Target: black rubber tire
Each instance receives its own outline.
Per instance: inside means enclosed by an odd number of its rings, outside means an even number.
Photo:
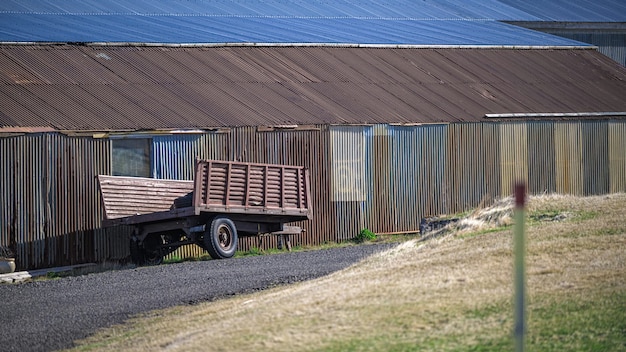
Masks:
[[[139,245],[138,241],[134,239],[131,239],[129,249],[130,247],[130,252],[131,260],[135,265],[140,266],[144,265],[145,261],[144,252],[142,248]]]
[[[238,237],[236,228],[232,220],[222,216],[218,216],[213,219],[209,227],[205,232],[203,236],[204,246],[210,256],[214,259],[224,259],[232,257],[236,253],[238,242]]]
[[[144,239],[143,244],[142,251],[143,249],[144,263],[146,265],[160,265],[163,261],[163,251],[162,246],[164,243],[162,236],[158,234],[150,234]]]
[[[152,234],[145,238],[141,246],[137,240],[130,239],[130,249],[131,259],[134,264],[138,266],[151,265],[160,265],[163,261],[163,250],[161,247],[163,243],[163,239],[160,235]]]

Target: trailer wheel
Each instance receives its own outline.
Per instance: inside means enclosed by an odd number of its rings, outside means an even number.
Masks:
[[[142,249],[139,245],[139,241],[131,238],[129,247],[130,249],[131,260],[135,265],[139,266],[144,265],[145,260],[144,255],[144,253]]]
[[[161,235],[157,234],[151,234],[145,238],[143,242],[144,260],[144,264],[149,265],[160,265],[163,261],[163,252],[162,247],[164,243],[164,239]]]
[[[238,238],[236,227],[232,221],[226,217],[218,216],[213,219],[209,228],[204,234],[203,239],[205,248],[213,259],[223,259],[232,257],[235,253],[237,248]]]
[[[161,248],[164,239],[159,235],[154,235],[154,234],[145,238],[141,246],[137,240],[131,239],[130,244],[130,249],[131,259],[134,264],[139,266],[148,265],[158,265],[162,263],[163,259],[163,252]]]

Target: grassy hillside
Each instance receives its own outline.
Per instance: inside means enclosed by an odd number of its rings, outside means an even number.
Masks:
[[[323,278],[286,287],[194,306],[181,307],[155,312],[119,326],[108,329],[81,343],[79,350],[180,350],[229,351],[233,350],[316,351],[491,351],[512,350],[512,213],[510,200],[504,200],[493,207],[470,213],[464,220],[426,240],[413,239],[345,270]],[[534,351],[618,351],[626,348],[626,194],[581,198],[561,196],[532,197],[529,201],[527,228],[528,327],[527,348]]]

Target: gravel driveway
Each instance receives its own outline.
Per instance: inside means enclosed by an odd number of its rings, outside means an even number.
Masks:
[[[87,337],[98,329],[120,323],[134,315],[152,310],[213,300],[232,295],[260,290],[277,285],[287,284],[319,277],[344,268],[374,253],[390,248],[392,244],[373,244],[304,252],[291,252],[274,255],[194,262],[121,270],[68,278],[19,284],[0,284],[0,351],[48,351],[73,347],[73,341]]]

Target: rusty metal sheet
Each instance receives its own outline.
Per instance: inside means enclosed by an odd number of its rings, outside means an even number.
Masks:
[[[610,122],[608,126],[609,160],[609,174],[610,186],[609,193],[623,192],[626,187],[626,124],[619,122]]]
[[[583,195],[583,167],[581,158],[582,156],[582,132],[580,122],[562,122],[555,125],[555,141],[556,189],[557,193],[579,195]]]
[[[534,121],[528,123],[527,131],[528,149],[528,192],[531,194],[548,194],[556,192],[555,161],[555,143],[554,122],[550,121]]]
[[[527,130],[528,124],[521,122],[519,123],[508,123],[500,125],[500,143],[499,147],[500,151],[501,181],[501,197],[506,197],[512,195],[515,184],[519,182],[523,182],[528,183],[528,149]]]
[[[559,50],[535,49],[396,49],[333,47],[228,47],[214,48],[47,46],[43,45],[21,46],[3,45],[0,49],[0,62],[7,64],[0,71],[1,123],[3,127],[24,127],[45,126],[59,130],[135,130],[324,124],[478,122],[488,113],[561,112],[603,112],[626,111],[626,70],[592,49]]]
[[[448,181],[440,186],[441,194],[434,198],[432,203],[438,205],[435,209],[439,212],[431,211],[425,215],[438,215],[444,213],[456,213],[473,206],[470,204],[489,204],[501,194],[501,170],[500,129],[498,124],[452,124],[447,127],[447,149],[445,161],[440,167],[444,167]],[[433,145],[437,145],[436,141]]]
[[[599,195],[608,193],[610,187],[609,184],[610,168],[609,159],[609,147],[608,130],[609,126],[606,122],[592,121],[581,121],[582,131],[582,146],[583,146],[581,158],[583,163],[583,174],[584,184],[583,189],[584,195]]]

